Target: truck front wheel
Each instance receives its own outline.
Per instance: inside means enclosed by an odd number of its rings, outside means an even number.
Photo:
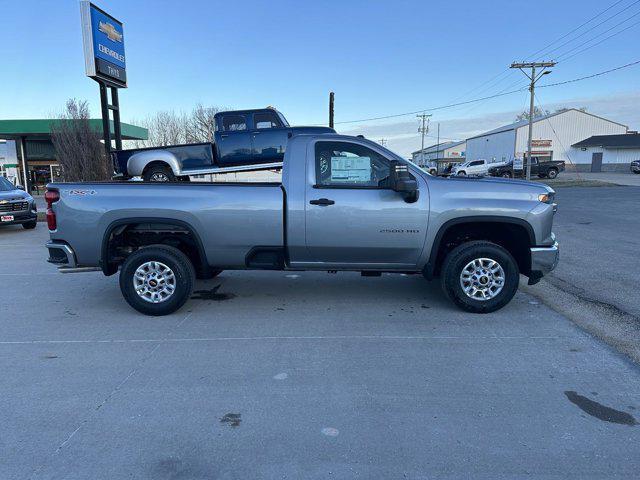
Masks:
[[[143,175],[143,180],[146,182],[175,182],[176,178],[173,172],[169,166],[157,164],[149,166],[144,172]]]
[[[154,316],[166,315],[174,312],[184,305],[192,293],[195,281],[195,270],[189,258],[177,248],[165,245],[152,245],[140,249],[129,255],[122,266],[119,280],[121,292],[129,305],[143,314]]]
[[[458,246],[448,253],[442,267],[441,284],[446,295],[458,306],[467,311],[475,313],[489,313],[497,310],[508,304],[517,291],[519,279],[519,271],[517,263],[511,254],[501,246],[487,241],[471,241]]]

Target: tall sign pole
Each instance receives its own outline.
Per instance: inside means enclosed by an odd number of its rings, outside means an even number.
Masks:
[[[330,92],[329,97],[329,126],[330,128],[334,128],[334,106],[335,96],[334,92]]]
[[[534,101],[535,99],[535,83],[544,75],[550,73],[550,70],[545,69],[555,66],[557,62],[551,61],[546,62],[515,62],[511,64],[510,68],[516,68],[521,70],[530,80],[530,84],[529,88],[530,94],[530,105],[528,131],[528,139],[526,173],[526,179],[530,180],[531,176],[532,142],[534,113],[535,109]],[[542,68],[542,70],[536,77],[536,68]],[[529,67],[531,70],[531,74],[527,73],[524,69]]]
[[[115,141],[115,149],[122,149],[122,143],[118,89],[127,87],[123,24],[115,18],[87,0],[82,0],[80,3],[86,75],[99,83],[104,145],[108,158],[112,148],[112,137]],[[111,112],[113,112],[113,133],[111,129]]]

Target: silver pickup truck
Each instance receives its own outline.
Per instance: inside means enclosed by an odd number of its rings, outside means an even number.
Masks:
[[[551,229],[555,210],[554,190],[543,184],[492,178],[437,178],[371,140],[347,136],[325,134],[295,136],[289,140],[284,158],[281,183],[52,183],[46,192],[49,260],[65,272],[101,269],[106,276],[120,272],[120,288],[125,299],[134,309],[149,315],[166,315],[178,309],[189,299],[196,278],[209,278],[231,269],[358,271],[367,276],[377,276],[384,272],[420,274],[429,279],[440,278],[445,294],[458,306],[470,312],[487,313],[505,306],[516,293],[521,273],[533,284],[556,266],[559,248]]]

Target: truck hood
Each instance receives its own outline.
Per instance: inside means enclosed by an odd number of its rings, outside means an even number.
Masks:
[[[453,182],[479,183],[483,185],[494,184],[496,189],[507,188],[511,189],[520,187],[532,189],[537,189],[543,192],[553,192],[554,190],[547,185],[539,182],[512,179],[497,177],[475,176],[451,176],[443,180]]]
[[[6,191],[0,191],[0,201],[26,200],[32,200],[32,197],[27,193],[21,190],[17,189],[16,190]]]

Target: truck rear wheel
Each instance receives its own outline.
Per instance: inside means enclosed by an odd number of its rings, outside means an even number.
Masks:
[[[552,168],[548,170],[547,177],[550,179],[554,179],[556,178],[558,174],[558,170],[554,168]]]
[[[169,166],[157,164],[149,166],[144,172],[143,175],[143,180],[146,182],[175,182],[176,178],[173,172]]]
[[[519,279],[519,271],[517,263],[511,254],[501,246],[487,241],[471,241],[454,248],[445,258],[442,269],[441,282],[445,294],[458,306],[467,311],[475,313],[488,313],[498,310],[510,302],[517,290]]]
[[[138,311],[146,315],[158,316],[170,314],[174,312],[184,305],[192,293],[195,282],[195,270],[189,258],[177,248],[165,245],[152,245],[140,249],[128,256],[121,268],[119,281],[122,294],[129,305]]]

